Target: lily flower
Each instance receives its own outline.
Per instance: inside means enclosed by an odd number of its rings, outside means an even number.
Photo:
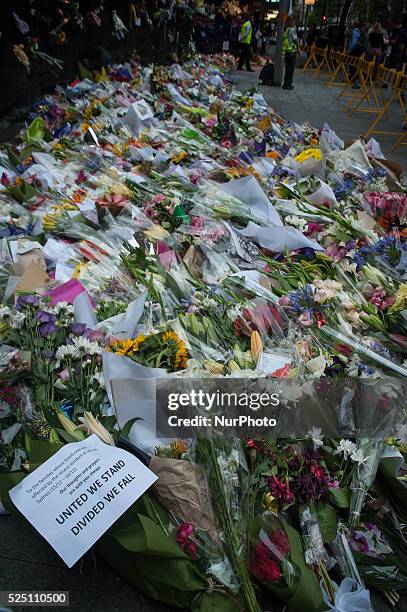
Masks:
[[[103,442],[112,446],[115,446],[113,438],[103,425],[90,412],[84,412],[84,416],[79,418],[81,425],[78,426],[78,429],[85,431],[90,435],[94,434],[98,436]]]

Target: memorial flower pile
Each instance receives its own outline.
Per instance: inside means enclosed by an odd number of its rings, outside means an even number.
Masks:
[[[407,591],[406,512],[407,241],[406,226],[406,187],[389,162],[371,157],[371,146],[359,139],[346,148],[327,125],[320,133],[310,126],[293,123],[270,108],[260,93],[235,89],[228,75],[235,61],[226,54],[210,58],[198,56],[183,65],[143,67],[136,61],[104,70],[104,76],[62,85],[31,110],[30,123],[11,144],[0,146],[0,512],[14,512],[8,491],[65,444],[83,441],[89,434],[137,454],[158,476],[157,482],[99,540],[94,549],[124,577],[148,595],[170,605],[202,612],[272,611],[276,597],[295,610],[371,610],[369,588],[393,603]],[[206,384],[232,392],[242,386],[254,393],[269,384],[280,399],[276,431],[199,429],[192,437],[158,435],[154,390],[166,385]],[[334,606],[347,599],[348,608]]]

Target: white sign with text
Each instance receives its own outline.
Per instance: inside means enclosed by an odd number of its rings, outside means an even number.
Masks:
[[[107,530],[157,479],[154,473],[130,453],[103,443],[95,434],[83,441],[66,445],[10,491],[11,501],[49,543],[69,567],[73,566]]]

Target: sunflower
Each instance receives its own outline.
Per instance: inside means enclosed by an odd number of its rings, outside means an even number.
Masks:
[[[119,355],[126,356],[133,352],[134,346],[134,341],[130,339],[120,340],[122,339],[118,339],[110,343],[109,350]]]
[[[173,331],[169,330],[162,334],[162,338],[163,342],[167,342],[170,347],[175,349],[175,352],[172,365],[174,370],[179,369],[185,369],[187,365],[187,361],[189,356],[186,346],[182,339]]]

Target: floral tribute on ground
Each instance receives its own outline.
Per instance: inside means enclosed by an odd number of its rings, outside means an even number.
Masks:
[[[292,610],[370,612],[372,590],[394,607],[407,590],[406,489],[407,428],[379,427],[397,406],[403,413],[407,372],[407,192],[387,160],[372,158],[370,145],[358,140],[347,148],[327,125],[320,133],[307,124],[299,126],[273,111],[258,92],[236,90],[227,75],[234,65],[232,56],[195,57],[184,65],[143,67],[135,61],[60,87],[33,106],[27,126],[13,143],[0,148],[0,337],[0,513],[15,511],[7,492],[61,447],[95,433],[107,444],[131,444],[160,477],[152,489],[142,496],[99,541],[94,549],[124,577],[153,599],[196,612],[231,612],[281,609],[284,601]],[[296,437],[204,435],[162,444],[147,425],[149,405],[139,385],[131,420],[122,421],[123,407],[111,394],[116,383],[167,377],[247,379],[269,378],[287,383],[293,399],[313,385],[319,402],[328,384],[346,381],[340,405],[345,414],[359,382],[366,391],[365,403],[372,407],[368,435],[328,437],[316,425]]]

